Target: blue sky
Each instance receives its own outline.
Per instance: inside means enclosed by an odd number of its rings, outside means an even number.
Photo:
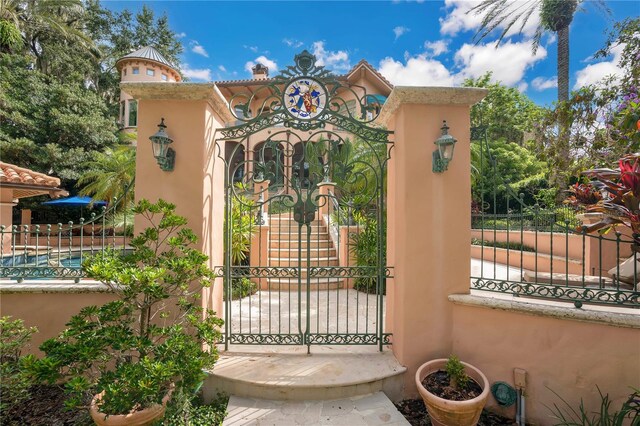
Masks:
[[[551,34],[545,35],[536,55],[532,55],[530,41],[538,19],[535,14],[521,35],[516,33],[507,36],[499,48],[495,48],[496,34],[477,44],[472,40],[481,18],[465,12],[477,2],[465,0],[421,1],[296,2],[132,1],[112,1],[104,1],[105,6],[114,10],[130,9],[134,11],[147,4],[158,14],[167,13],[173,30],[180,35],[186,50],[182,58],[184,74],[194,81],[206,81],[250,78],[250,67],[258,61],[268,66],[272,76],[276,69],[291,64],[294,55],[305,48],[316,54],[320,63],[342,74],[361,59],[366,59],[393,83],[399,85],[459,85],[465,77],[480,77],[487,71],[493,71],[494,79],[523,91],[538,104],[550,104],[556,97],[556,40]],[[574,19],[570,34],[571,50],[570,55],[571,87],[576,88],[618,71],[616,50],[610,58],[594,60],[591,56],[604,45],[607,31],[615,21],[640,15],[640,2],[632,0],[606,1],[611,11],[609,17],[590,1],[585,1]]]

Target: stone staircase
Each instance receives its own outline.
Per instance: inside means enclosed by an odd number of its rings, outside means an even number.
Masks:
[[[278,215],[271,215],[269,222],[269,238],[268,265],[274,267],[283,267],[300,268],[300,278],[280,278],[272,277],[267,279],[268,289],[273,290],[297,290],[300,283],[306,290],[309,267],[334,267],[339,265],[337,253],[327,228],[320,220],[316,219],[310,224],[311,230],[311,235],[307,237],[307,228],[303,227],[299,231],[299,225],[289,213]],[[326,289],[339,289],[344,288],[345,282],[344,278],[310,278],[310,290]]]

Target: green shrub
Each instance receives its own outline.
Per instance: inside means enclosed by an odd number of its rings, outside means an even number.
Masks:
[[[450,355],[445,366],[445,370],[449,378],[450,382],[450,386],[455,389],[464,390],[467,386],[470,380],[464,369],[464,365],[460,361],[455,355]]]
[[[507,242],[482,240],[475,238],[471,238],[471,245],[480,245],[486,247],[492,247],[513,250],[529,252],[536,252],[535,248],[522,244],[514,242]]]
[[[361,216],[363,217],[358,219],[363,224],[359,231],[350,234],[350,245],[349,250],[355,256],[356,266],[372,267],[369,275],[356,277],[354,284],[354,289],[372,294],[378,293],[378,280],[376,267],[379,261],[378,259],[379,245],[381,243],[378,231],[378,224],[375,218]],[[384,280],[381,287],[382,294],[386,294],[386,283]],[[382,237],[384,242],[384,234]]]
[[[247,278],[233,278],[231,286],[232,293],[231,300],[241,299],[256,293],[258,290],[258,285]],[[228,293],[226,285],[224,288],[224,300],[228,300]]]
[[[21,354],[29,342],[32,336],[38,330],[34,327],[25,327],[22,319],[12,320],[10,316],[4,316],[0,318],[0,413],[23,400],[29,396],[29,389],[33,383],[28,373],[23,369]]]
[[[66,401],[69,406],[81,406],[90,394],[104,392],[99,409],[106,414],[122,414],[160,402],[170,388],[175,385],[176,391],[191,390],[204,378],[203,369],[212,368],[218,356],[215,344],[220,341],[219,327],[224,323],[211,311],[202,309],[196,299],[200,296],[203,287],[209,286],[215,277],[212,271],[206,266],[207,256],[192,247],[197,241],[195,234],[185,226],[187,222],[185,218],[175,214],[175,206],[162,200],[154,205],[143,199],[134,209],[135,213],[148,220],[151,225],[131,240],[132,251],[109,250],[87,259],[83,266],[89,277],[99,280],[111,288],[117,299],[102,306],[88,306],[72,317],[65,330],[58,337],[45,341],[40,348],[47,355],[40,360],[30,359],[30,370],[39,378],[53,383],[66,378],[65,389],[71,397]]]
[[[168,406],[163,425],[166,426],[213,426],[222,424],[227,412],[228,396],[219,394],[216,399],[209,404],[204,404],[200,395],[193,396],[193,394],[181,392],[173,398]]]
[[[238,265],[242,264],[248,257],[251,245],[251,238],[256,229],[254,213],[254,202],[243,195],[233,197],[231,216],[231,229],[232,233],[231,242],[231,253],[233,264]]]
[[[621,426],[625,425],[636,426],[640,425],[640,390],[635,388],[624,403],[623,403],[618,411],[612,411],[611,402],[608,394],[603,395],[600,389],[596,386],[601,399],[599,411],[592,411],[586,408],[582,399],[577,410],[574,408],[556,392],[550,389],[558,398],[561,402],[561,405],[554,403],[552,407],[546,406],[555,420],[554,426]]]

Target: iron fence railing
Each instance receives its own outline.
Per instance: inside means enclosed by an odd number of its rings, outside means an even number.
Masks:
[[[640,262],[633,238],[629,233],[591,234],[586,232],[586,227],[571,227],[568,219],[563,224],[545,218],[513,216],[486,219],[481,222],[474,216],[472,226],[472,264],[471,285],[472,289],[511,294],[515,296],[571,301],[578,307],[585,303],[608,304],[640,308]],[[501,226],[503,220],[509,226]],[[537,226],[529,226],[533,222]]]
[[[99,253],[108,248],[128,250],[133,222],[124,213],[116,214],[118,205],[128,206],[124,196],[121,200],[113,202],[109,208],[103,207],[100,213],[92,213],[88,219],[80,218],[77,223],[72,222],[52,224],[24,224],[8,226],[0,226],[0,280],[14,280],[21,282],[26,279],[72,279],[77,282],[86,276],[82,264],[88,257]]]

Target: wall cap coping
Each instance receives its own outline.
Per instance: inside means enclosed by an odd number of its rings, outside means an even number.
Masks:
[[[640,313],[614,312],[610,310],[600,310],[593,306],[584,306],[579,309],[569,304],[564,305],[547,303],[540,301],[536,303],[512,300],[473,294],[450,294],[447,299],[455,304],[460,305],[514,312],[529,315],[546,317],[592,323],[624,328],[640,329]],[[631,310],[623,308],[612,308],[614,309]]]
[[[215,83],[194,83],[172,82],[121,82],[120,87],[123,91],[138,100],[144,99],[149,100],[206,100],[211,104],[217,114],[219,114],[224,123],[232,122],[236,120],[229,109],[229,104],[220,91]]]
[[[21,284],[13,281],[9,282],[0,282],[0,294],[38,293],[93,293],[107,293],[112,291],[107,285],[100,282],[91,280],[83,280],[78,283],[66,280],[24,280]]]
[[[395,112],[401,105],[406,104],[445,105],[466,105],[471,106],[481,101],[488,93],[488,89],[480,88],[442,87],[423,87],[401,86],[395,86],[390,95],[387,99],[375,123],[386,126]]]

